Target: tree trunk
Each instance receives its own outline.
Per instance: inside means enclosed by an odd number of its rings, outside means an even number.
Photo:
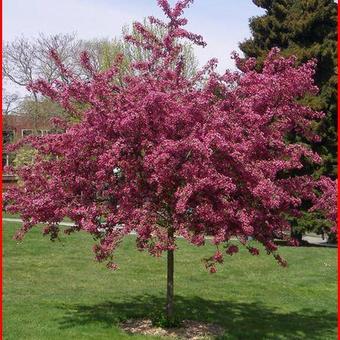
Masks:
[[[174,251],[172,250],[168,250],[167,253],[167,296],[166,311],[166,315],[168,322],[169,320],[170,323],[173,318],[173,312],[174,312],[173,308],[174,286]],[[168,236],[169,240],[173,240],[174,236],[174,232],[172,228],[168,228]]]

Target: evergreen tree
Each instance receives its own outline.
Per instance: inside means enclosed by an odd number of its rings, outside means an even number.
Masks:
[[[307,99],[309,105],[318,110],[326,112],[326,118],[320,123],[316,124],[316,130],[321,138],[321,143],[314,143],[310,146],[321,155],[324,161],[321,167],[313,168],[314,175],[318,176],[322,174],[335,177],[337,172],[337,46],[337,4],[332,0],[253,0],[255,5],[267,10],[263,16],[254,17],[250,19],[251,37],[240,44],[240,48],[244,53],[246,57],[254,57],[259,58],[258,67],[262,68],[262,62],[271,48],[279,47],[284,55],[296,55],[300,64],[312,58],[316,58],[318,62],[315,77],[315,81],[320,90],[319,96]]]

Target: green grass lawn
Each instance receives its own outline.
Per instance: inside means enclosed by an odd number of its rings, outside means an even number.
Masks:
[[[38,229],[30,232],[22,243],[18,244],[11,238],[19,224],[5,222],[3,229],[4,251],[4,278],[3,317],[4,339],[18,340],[23,339],[41,340],[54,339],[157,339],[152,337],[127,335],[119,329],[119,321],[131,318],[141,318],[158,312],[164,305],[166,280],[165,257],[155,258],[135,250],[133,236],[128,237],[117,253],[117,261],[121,269],[115,272],[108,271],[104,265],[93,262],[92,246],[94,242],[89,236],[82,233],[63,238],[62,242],[50,242],[48,238],[42,236]],[[279,267],[271,256],[264,254],[254,258],[243,249],[240,254],[227,258],[224,265],[218,267],[218,272],[213,275],[206,272],[201,261],[204,256],[211,255],[214,248],[210,246],[198,248],[190,246],[180,239],[175,265],[176,313],[182,318],[218,323],[227,330],[223,339],[336,339],[336,249],[320,248],[281,248],[281,253],[289,262],[289,268]]]

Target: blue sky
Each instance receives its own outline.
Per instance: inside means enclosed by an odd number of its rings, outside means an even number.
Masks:
[[[158,7],[155,0],[29,0],[3,0],[4,15],[3,28],[4,40],[13,40],[16,36],[35,37],[41,32],[46,34],[67,33],[76,32],[80,38],[88,39],[95,38],[109,38],[120,35],[122,26],[150,15],[162,17],[162,12]],[[196,0],[192,6],[186,11],[186,16],[189,20],[188,29],[203,36],[208,45],[205,49],[197,48],[195,52],[202,65],[214,56],[220,60],[220,70],[227,68],[233,68],[233,62],[230,58],[231,51],[238,50],[238,43],[250,35],[248,21],[250,17],[263,14],[263,10],[256,7],[251,0]],[[174,0],[170,2],[174,4]]]

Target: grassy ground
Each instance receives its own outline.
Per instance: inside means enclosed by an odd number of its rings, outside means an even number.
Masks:
[[[22,340],[77,339],[152,339],[144,336],[130,336],[120,331],[118,325],[120,320],[143,317],[158,312],[164,304],[165,286],[165,258],[153,258],[134,249],[134,236],[128,237],[117,253],[117,261],[122,268],[116,272],[109,271],[102,265],[94,262],[91,248],[94,241],[85,234],[78,234],[65,238],[63,242],[51,243],[48,238],[42,237],[38,229],[29,233],[23,243],[18,244],[11,239],[18,224],[5,221],[3,230],[4,248],[4,295],[3,299],[4,339]],[[278,266],[272,257],[262,254],[258,257],[252,257],[244,251],[228,259],[215,275],[208,274],[200,261],[205,255],[211,255],[212,247],[197,248],[187,245],[180,239],[175,266],[176,313],[183,318],[219,323],[227,330],[223,339],[336,339],[336,249],[320,248],[281,248],[281,253],[289,262],[288,269]]]

